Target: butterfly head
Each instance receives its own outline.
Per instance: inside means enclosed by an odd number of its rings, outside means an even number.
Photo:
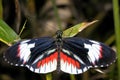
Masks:
[[[57,34],[56,38],[59,39],[60,38],[61,40],[63,32],[60,30],[59,30],[55,33]]]

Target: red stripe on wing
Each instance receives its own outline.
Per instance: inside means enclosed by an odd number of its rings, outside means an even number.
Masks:
[[[54,63],[53,62],[55,59],[57,61],[58,56],[58,52],[55,52],[53,53],[49,56],[48,56],[45,58],[44,58],[37,63],[37,68],[39,68],[39,67],[49,63],[50,62]]]
[[[100,51],[99,56],[100,59],[103,58],[103,54],[101,53],[103,53],[102,46],[100,46],[100,48],[99,53]]]
[[[20,57],[20,46],[18,45],[17,53],[17,57]]]
[[[70,64],[77,68],[80,68],[80,63],[76,60],[66,55],[64,54],[66,53],[61,52],[60,55],[62,61],[63,59],[63,61],[68,63],[70,66]],[[62,64],[61,63],[61,65],[62,65]]]

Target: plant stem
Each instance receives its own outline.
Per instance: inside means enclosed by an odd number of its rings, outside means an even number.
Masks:
[[[71,80],[75,80],[75,75],[71,74],[70,77]]]
[[[116,39],[116,44],[117,54],[118,60],[117,58],[118,62],[118,79],[120,80],[120,67],[119,69],[120,65],[120,21],[119,8],[119,0],[113,0],[113,6],[114,20],[115,31]]]
[[[50,72],[49,74],[46,74],[46,80],[52,80],[52,76]]]

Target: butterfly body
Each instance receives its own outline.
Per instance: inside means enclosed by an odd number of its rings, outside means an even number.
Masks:
[[[107,46],[102,43],[96,41],[85,39],[80,38],[76,37],[66,38],[62,38],[62,31],[58,31],[57,34],[56,38],[45,37],[36,39],[32,39],[18,42],[9,48],[7,50],[4,55],[5,60],[9,63],[16,66],[24,66],[36,73],[47,73],[55,71],[62,71],[66,73],[73,74],[78,74],[82,73],[86,71],[90,68],[100,67],[104,67],[109,65],[113,63],[115,61],[116,57],[116,55],[114,51]]]

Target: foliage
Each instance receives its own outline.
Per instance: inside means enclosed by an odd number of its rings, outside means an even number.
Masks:
[[[1,41],[9,46],[12,45],[13,42],[20,40],[20,37],[12,30],[14,29],[11,29],[1,18],[0,20],[0,41]]]

